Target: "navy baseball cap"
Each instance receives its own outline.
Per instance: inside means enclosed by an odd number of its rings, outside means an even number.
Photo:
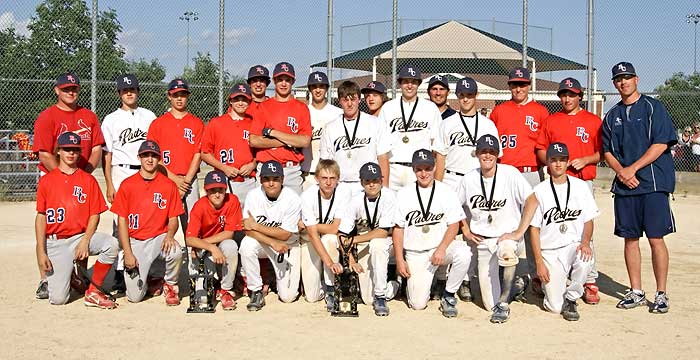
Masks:
[[[434,84],[439,84],[443,85],[446,89],[449,89],[449,85],[448,80],[446,75],[444,75],[436,74],[429,79],[428,88],[429,90]]]
[[[265,66],[261,65],[254,65],[249,69],[248,74],[247,82],[250,83],[250,81],[254,78],[264,78],[269,85],[270,80],[269,71]]]
[[[80,82],[79,78],[75,73],[71,72],[67,72],[58,76],[55,83],[55,87],[61,89],[74,86],[80,87]]]
[[[546,158],[549,159],[553,157],[569,157],[569,153],[568,148],[565,143],[558,142],[556,142],[549,145],[546,152]]]
[[[235,85],[230,89],[229,99],[233,99],[237,96],[243,96],[247,98],[247,99],[251,99],[251,91],[249,85],[244,83],[239,83]]]
[[[321,84],[319,85],[324,85],[329,86],[329,81],[327,76],[325,73],[318,71],[309,74],[308,80],[307,82],[307,86]]]
[[[65,132],[58,136],[57,143],[58,148],[73,148],[80,147],[81,140],[80,136],[73,132]]]
[[[508,82],[508,83],[513,82],[525,82],[530,83],[531,81],[529,69],[521,67],[516,67],[509,73]]]
[[[494,150],[497,154],[500,150],[499,140],[494,136],[490,134],[485,134],[480,137],[477,141],[476,146],[476,152],[478,153],[485,150]]]
[[[361,94],[366,94],[367,92],[374,91],[382,94],[386,93],[386,88],[384,84],[378,81],[370,81],[365,87],[361,89]]]
[[[637,76],[634,66],[631,63],[627,62],[621,62],[613,66],[612,71],[612,79],[614,80],[616,77],[624,75],[628,75]]]
[[[382,174],[381,169],[378,164],[372,162],[368,162],[361,166],[359,173],[360,180],[367,180],[382,179]]]
[[[140,146],[138,151],[138,155],[142,155],[144,154],[151,153],[156,155],[160,157],[161,153],[159,145],[154,141],[152,140],[145,140]]]
[[[183,79],[178,78],[171,81],[168,86],[168,93],[172,95],[178,92],[183,91],[190,93],[189,86],[187,82]]]
[[[204,189],[206,190],[214,188],[227,188],[227,182],[226,177],[222,171],[214,170],[207,173],[205,177],[204,184]]]
[[[424,149],[419,149],[414,152],[412,158],[412,166],[416,166],[425,164],[433,166],[435,163],[435,159],[432,151]]]
[[[478,91],[478,86],[475,80],[469,77],[464,77],[457,82],[455,93],[458,94],[476,94]]]
[[[260,170],[259,175],[261,177],[283,177],[284,175],[283,168],[281,164],[277,161],[274,160],[270,160],[263,163]]]
[[[420,69],[417,67],[413,65],[405,65],[399,70],[398,80],[407,79],[413,79],[418,80],[422,82],[422,78]]]
[[[295,72],[294,68],[290,63],[286,62],[281,62],[276,65],[273,72],[273,78],[283,75],[287,75],[293,78],[295,78]]]
[[[566,91],[570,91],[576,94],[581,94],[582,92],[582,88],[580,82],[574,78],[570,77],[563,79],[559,84],[559,88],[557,92],[557,96],[561,93]]]
[[[127,74],[119,76],[116,79],[117,91],[120,91],[126,89],[137,89],[139,88],[139,84],[137,79],[135,75],[131,74]]]

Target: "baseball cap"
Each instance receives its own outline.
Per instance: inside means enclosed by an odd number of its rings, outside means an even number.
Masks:
[[[475,80],[469,77],[464,77],[457,82],[455,93],[458,94],[476,94],[478,91],[478,86]]]
[[[58,148],[71,148],[80,147],[81,140],[80,136],[73,132],[65,132],[58,136],[57,143]]]
[[[381,169],[378,164],[372,162],[368,162],[361,166],[359,173],[360,180],[368,180],[381,179],[382,177]]]
[[[265,66],[261,65],[254,65],[250,69],[249,68],[247,81],[250,82],[251,79],[256,78],[265,78],[268,84],[270,81],[269,71]]]
[[[138,81],[135,75],[131,74],[126,74],[124,75],[118,76],[116,79],[117,91],[121,91],[122,90],[131,88],[134,89],[138,89],[139,87]]]
[[[307,86],[319,84],[329,86],[329,81],[327,76],[325,73],[318,71],[309,74],[308,80],[307,82]]]
[[[476,146],[476,152],[478,153],[485,150],[494,150],[497,154],[500,150],[499,140],[494,136],[490,134],[485,134],[480,137],[477,141]]]
[[[634,67],[631,63],[627,62],[620,62],[613,66],[612,71],[612,77],[613,81],[616,77],[623,75],[631,75],[635,76],[637,75]]]
[[[144,140],[146,141],[142,142],[140,146],[138,151],[138,155],[140,155],[148,153],[156,154],[158,156],[162,155],[161,154],[160,148],[159,146],[155,141],[151,140]]]
[[[435,164],[435,160],[434,156],[430,150],[423,149],[419,149],[414,152],[412,158],[412,166],[416,166],[426,164],[431,166]]]
[[[569,157],[569,153],[568,148],[565,143],[558,142],[556,142],[549,145],[546,152],[546,158],[548,159],[554,157]]]
[[[179,79],[179,78],[171,81],[168,86],[168,93],[171,94],[171,95],[180,91],[185,91],[190,94],[188,83],[183,79]]]
[[[361,93],[364,94],[371,91],[375,91],[383,94],[386,93],[386,88],[384,84],[378,81],[370,81],[365,87],[361,89]]]
[[[516,67],[509,73],[508,82],[508,83],[513,82],[525,82],[530,83],[531,81],[529,69],[521,67]]]
[[[562,92],[566,91],[570,91],[576,94],[580,94],[582,93],[582,89],[581,85],[579,81],[571,77],[570,77],[563,79],[559,84],[559,88],[557,92],[557,96],[558,95]]]
[[[277,161],[273,160],[270,160],[263,163],[260,170],[259,175],[261,177],[283,177],[284,175],[283,169],[281,164]]]
[[[227,188],[227,184],[226,177],[222,171],[214,170],[207,173],[205,177],[204,184],[204,189],[206,190],[214,188]]]
[[[244,83],[239,83],[235,85],[230,89],[229,99],[233,99],[237,96],[244,96],[248,99],[251,99],[251,91],[249,85]]]
[[[273,73],[273,78],[277,77],[281,75],[287,75],[293,78],[295,78],[295,72],[294,68],[290,63],[286,62],[279,62],[275,67]]]
[[[398,80],[405,79],[415,79],[421,81],[422,81],[421,72],[419,68],[415,66],[411,65],[403,65],[399,71]]]
[[[75,86],[80,87],[80,82],[79,78],[75,73],[71,72],[67,72],[58,76],[56,80],[55,87],[62,89],[68,87]]]
[[[436,74],[429,79],[428,88],[429,90],[434,84],[439,84],[443,85],[446,89],[449,89],[449,85],[448,80],[446,75],[444,75]]]

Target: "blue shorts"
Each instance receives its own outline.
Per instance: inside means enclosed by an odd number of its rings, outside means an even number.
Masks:
[[[629,195],[627,196],[615,195],[614,200],[615,226],[614,235],[625,238],[639,238],[645,233],[648,238],[661,238],[668,234],[676,231],[674,218],[670,208],[668,192],[654,192],[640,195]]]

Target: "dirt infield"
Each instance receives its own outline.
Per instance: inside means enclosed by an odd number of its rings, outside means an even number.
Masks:
[[[292,304],[281,304],[273,293],[266,297],[267,306],[257,313],[246,312],[247,298],[238,299],[238,309],[229,313],[218,309],[215,314],[185,314],[187,297],[179,307],[165,307],[163,297],[149,299],[140,304],[131,304],[121,297],[119,309],[108,311],[85,307],[79,297],[66,306],[50,306],[47,301],[33,299],[38,277],[34,252],[34,203],[0,203],[0,228],[4,237],[0,241],[0,346],[3,352],[2,358],[153,358],[227,358],[238,359],[385,358],[436,359],[446,357],[464,359],[476,356],[511,358],[593,359],[600,358],[695,358],[700,336],[697,325],[700,319],[696,301],[700,296],[698,275],[700,271],[700,226],[691,225],[697,221],[700,196],[677,197],[672,205],[680,232],[667,238],[671,259],[669,282],[670,312],[665,315],[649,314],[646,309],[620,310],[614,307],[628,283],[622,252],[622,241],[612,235],[612,200],[607,192],[597,189],[597,200],[603,215],[596,220],[595,237],[602,302],[594,307],[578,302],[582,320],[572,323],[541,309],[542,299],[530,294],[530,304],[513,303],[510,321],[502,325],[493,325],[488,322],[490,313],[471,303],[458,303],[459,315],[456,319],[445,319],[439,314],[437,301],[432,301],[425,311],[411,311],[404,302],[390,301],[391,315],[386,318],[375,317],[370,307],[361,305],[359,319],[330,318],[322,303],[310,304],[301,299]],[[654,287],[648,242],[642,241],[644,288],[653,294]],[[102,216],[100,231],[111,232],[111,213]]]

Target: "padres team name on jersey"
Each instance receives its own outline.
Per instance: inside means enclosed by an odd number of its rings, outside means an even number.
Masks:
[[[582,214],[582,210],[576,210],[568,209],[560,210],[556,207],[552,207],[544,213],[543,217],[545,221],[545,225],[548,225],[553,222],[556,223],[560,223],[568,221],[575,220]]]
[[[389,125],[392,133],[397,132],[416,132],[421,131],[428,128],[428,122],[420,121],[415,120],[411,119],[407,121],[405,126],[402,118],[398,117],[391,120]]]
[[[371,143],[372,138],[358,138],[354,139],[353,145],[350,147],[350,142],[346,136],[342,136],[337,138],[334,142],[334,146],[336,151],[343,149],[353,149],[362,148]]]
[[[475,146],[474,144],[476,140],[477,139],[471,139],[468,135],[463,132],[455,132],[450,134],[449,141],[449,145],[451,146],[455,145],[460,146]]]
[[[417,226],[426,225],[431,225],[439,223],[443,218],[445,214],[444,213],[434,214],[429,212],[425,218],[420,210],[415,210],[408,212],[405,218],[407,222],[407,226],[411,226],[413,225]]]
[[[275,221],[271,220],[269,222],[267,216],[263,215],[258,215],[260,216],[256,216],[256,222],[262,225],[264,225],[270,227],[281,227],[282,223],[280,222]]]
[[[128,143],[132,143],[141,141],[146,140],[147,136],[147,132],[144,131],[138,128],[134,130],[130,128],[125,128],[119,135],[118,139],[122,146]]]
[[[489,210],[496,211],[502,208],[506,205],[507,199],[498,200],[494,199],[490,201],[486,199],[483,195],[474,195],[468,200],[471,204],[471,209],[477,209],[487,211]]]
[[[323,133],[324,128],[323,127],[319,128],[316,128],[312,127],[312,132],[311,139],[314,140],[320,140],[321,137]]]

